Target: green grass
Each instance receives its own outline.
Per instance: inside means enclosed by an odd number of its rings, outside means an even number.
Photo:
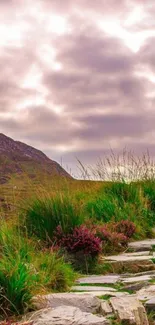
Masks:
[[[20,314],[25,312],[31,308],[31,299],[35,294],[42,293],[65,291],[69,289],[73,283],[77,275],[73,268],[75,260],[72,264],[65,261],[70,259],[58,251],[51,252],[46,248],[53,245],[54,231],[59,224],[64,232],[68,232],[75,227],[90,221],[94,224],[99,224],[103,225],[110,222],[124,220],[129,220],[135,223],[136,227],[135,239],[140,239],[153,236],[152,230],[155,226],[155,183],[154,178],[150,179],[146,178],[132,183],[125,183],[124,177],[120,178],[122,182],[117,180],[113,182],[69,180],[63,179],[45,179],[41,183],[39,178],[34,181],[29,179],[16,177],[11,179],[7,185],[1,186],[0,191],[0,197],[5,198],[5,203],[10,204],[10,210],[1,206],[1,219],[7,218],[7,222],[2,221],[0,232],[0,311],[2,318],[7,316]],[[106,274],[114,272],[111,264],[106,263],[92,265],[91,270],[92,274]],[[118,283],[117,288],[119,291],[123,290]],[[103,299],[109,299],[111,296],[103,296]],[[113,324],[119,324],[116,319]]]
[[[73,284],[77,276],[77,274],[73,271],[72,267],[69,263],[65,263],[64,258],[57,253],[44,252],[40,252],[39,254],[38,252],[35,262],[35,267],[39,274],[39,278],[44,288],[50,292],[54,291],[55,292],[62,292],[68,290]]]
[[[35,236],[44,241],[51,243],[54,235],[54,232],[59,224],[65,233],[70,231],[76,226],[78,226],[84,223],[84,217],[81,213],[78,203],[74,201],[70,198],[66,196],[59,196],[61,195],[53,197],[43,197],[32,201],[25,210],[25,217],[24,215],[25,221],[24,226],[26,227],[27,233],[31,236]],[[23,222],[23,216],[22,214],[21,225]]]
[[[37,246],[34,240],[25,238],[20,234],[14,226],[8,225],[5,223],[1,225],[0,240],[0,256],[1,254],[0,263],[0,313],[2,319],[12,315],[18,315],[28,311],[31,306],[31,300],[33,296],[40,293],[55,292],[68,290],[73,283],[77,275],[73,270],[70,264],[66,263],[65,262],[63,257],[59,255],[59,252],[41,251]]]

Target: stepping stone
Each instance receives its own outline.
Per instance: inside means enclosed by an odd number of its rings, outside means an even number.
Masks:
[[[117,290],[115,289],[110,287],[98,286],[73,286],[71,290],[74,291],[86,291],[84,292],[89,291],[111,291],[113,292]]]
[[[74,294],[85,295],[89,295],[97,297],[109,296],[110,297],[121,297],[126,295],[130,295],[129,294],[128,292],[121,291],[123,292],[113,291],[115,292],[111,291],[100,291],[84,292],[80,291],[82,292],[74,292]]]
[[[147,281],[151,280],[153,277],[152,275],[141,275],[143,276],[138,276],[125,278],[121,278],[121,282],[125,283],[124,284],[140,282]]]
[[[148,300],[154,297],[155,297],[155,285],[150,285],[150,286],[140,289],[142,290],[137,291],[136,295],[139,300],[143,301]]]
[[[33,297],[32,302],[35,309],[41,309],[51,307],[51,308],[55,308],[61,306],[68,306],[77,307],[86,312],[96,313],[100,310],[100,306],[101,302],[94,294],[92,296],[91,291],[89,296],[86,292],[81,292],[83,293],[82,297],[80,293],[57,293],[44,295],[40,295]]]
[[[125,253],[124,255],[131,256],[140,256],[144,255],[145,256],[150,255],[150,250],[146,251],[142,251],[129,253]]]
[[[144,306],[142,304],[137,298],[133,296],[127,296],[129,297],[124,296],[126,297],[115,297],[110,299],[110,302],[112,306],[112,308],[115,314],[118,318],[121,323],[123,324],[130,325],[128,324],[137,325],[149,325],[149,324]]]
[[[155,296],[153,297],[145,303],[146,308],[150,311],[155,311]]]
[[[80,309],[76,307],[66,306],[60,306],[56,308],[43,309],[32,315],[30,319],[32,320],[34,325],[72,325],[70,324],[79,325],[109,325],[110,321],[105,318],[104,316],[100,316],[94,315],[93,314],[81,311]]]
[[[123,287],[123,290],[137,291],[143,288],[144,287],[148,286],[149,284],[149,282],[145,281],[143,282],[138,282],[126,285]]]
[[[77,280],[76,282],[82,284],[86,283],[87,284],[115,284],[119,281],[120,277],[119,275],[113,275],[103,276],[99,276],[91,275],[93,276],[84,277]]]
[[[139,252],[137,251],[151,250],[153,244],[154,246],[155,244],[155,239],[148,239],[146,240],[133,242],[129,243],[129,248],[134,249],[132,250]]]
[[[153,279],[155,276],[155,270],[151,270],[153,271],[146,271],[133,274],[129,273],[127,273],[123,274],[123,278],[131,277],[135,277],[145,275],[152,275]]]
[[[136,256],[132,254],[128,255],[129,254],[122,254],[118,255],[110,256],[102,258],[103,260],[107,260],[106,261],[115,263],[116,262],[135,262],[144,261],[148,261],[152,260],[153,256],[152,255],[148,255]]]

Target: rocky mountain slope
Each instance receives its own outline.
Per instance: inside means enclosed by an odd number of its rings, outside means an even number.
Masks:
[[[12,175],[20,175],[24,173],[30,177],[35,178],[39,174],[47,174],[53,176],[58,176],[70,178],[72,177],[56,162],[50,159],[42,152],[26,144],[19,141],[15,141],[11,138],[1,133],[0,134],[0,184],[6,183]]]

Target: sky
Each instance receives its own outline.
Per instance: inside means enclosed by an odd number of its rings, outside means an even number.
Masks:
[[[93,164],[96,159],[105,155],[111,148],[117,152],[126,147],[140,153],[149,150],[151,154],[155,156],[155,106],[155,0],[35,0],[0,0],[0,132],[31,145],[45,152],[50,158],[59,162],[63,161],[64,167],[75,169],[77,164],[76,156],[85,164]]]

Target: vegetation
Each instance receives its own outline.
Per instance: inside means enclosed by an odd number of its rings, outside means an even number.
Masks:
[[[62,291],[66,291],[72,284],[77,276],[77,271],[86,273],[90,272],[105,273],[109,272],[111,266],[107,263],[100,263],[100,255],[117,253],[126,250],[129,240],[155,236],[153,230],[155,222],[155,184],[154,177],[149,168],[147,174],[146,159],[142,166],[142,161],[139,168],[145,167],[145,175],[138,176],[130,182],[124,177],[119,166],[117,175],[103,182],[103,163],[100,172],[100,181],[63,179],[50,182],[46,180],[41,184],[34,183],[25,177],[21,180],[14,178],[7,185],[2,185],[0,189],[1,206],[0,255],[0,314],[2,319],[15,315],[21,314],[32,308],[31,303],[33,296],[37,294]],[[127,178],[130,172],[126,173]]]

